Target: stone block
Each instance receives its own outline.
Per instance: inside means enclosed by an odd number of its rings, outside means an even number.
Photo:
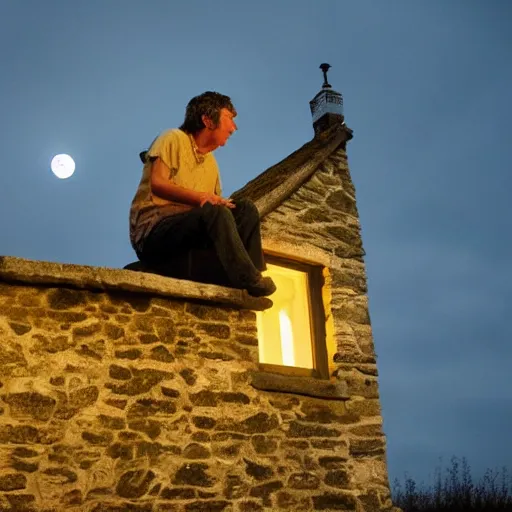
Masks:
[[[10,509],[6,509],[10,512],[35,512],[35,509],[33,507],[35,501],[35,496],[31,494],[6,494],[5,497],[9,503],[11,507]]]
[[[137,445],[137,457],[148,457],[153,460],[157,459],[160,455],[168,455],[179,456],[183,453],[180,447],[172,444],[162,444],[158,442],[142,442]]]
[[[127,380],[131,379],[131,371],[127,368],[116,365],[110,365],[109,370],[109,374],[111,378],[119,380]]]
[[[97,417],[100,423],[103,428],[114,430],[123,430],[126,426],[126,421],[121,417],[115,417],[101,414]]]
[[[332,437],[339,437],[341,433],[339,430],[316,425],[303,424],[296,421],[292,421],[286,436],[291,437],[301,438],[320,437],[328,438]]]
[[[210,336],[214,338],[225,340],[230,338],[231,332],[229,326],[224,324],[208,323],[201,323],[200,326],[200,330]]]
[[[141,358],[142,354],[141,350],[137,349],[129,349],[123,351],[119,350],[115,351],[115,357],[121,359],[137,360],[137,359]]]
[[[246,500],[244,501],[239,502],[238,507],[238,512],[263,512],[264,510],[263,506],[259,503],[255,501]]]
[[[73,339],[78,340],[85,338],[90,337],[101,331],[102,325],[98,320],[97,322],[84,325],[77,326],[71,329]]]
[[[26,488],[27,482],[26,476],[21,473],[9,473],[11,474],[1,475],[0,478],[0,491],[12,491],[24,489]]]
[[[326,493],[317,496],[313,496],[313,504],[314,510],[324,510],[333,511],[338,510],[351,512],[356,510],[356,502],[355,497],[349,494],[333,493]]]
[[[344,469],[337,469],[328,471],[326,475],[324,480],[325,484],[329,486],[338,488],[347,489],[350,487],[350,477],[348,472]]]
[[[195,406],[208,407],[213,407],[217,406],[219,398],[219,394],[212,391],[207,390],[203,390],[197,393],[191,393],[189,396],[190,400]],[[184,372],[180,372],[181,375]]]
[[[138,338],[141,344],[151,344],[158,343],[160,340],[158,336],[154,334],[149,333],[142,333],[138,335]]]
[[[37,444],[41,439],[41,434],[39,430],[33,426],[23,425],[16,426],[10,425],[0,425],[0,443],[7,444],[11,443],[14,444]]]
[[[99,394],[99,389],[95,386],[90,386],[82,388],[69,392],[69,402],[73,407],[82,408],[88,407],[95,404],[98,398]]]
[[[362,425],[350,428],[350,433],[357,436],[374,438],[379,437],[383,435],[382,426],[379,422],[379,424],[372,424]]]
[[[41,472],[45,475],[52,478],[51,479],[52,484],[56,484],[60,485],[64,484],[73,483],[78,480],[77,474],[73,471],[67,468],[53,467],[55,468],[48,468]]]
[[[285,491],[281,491],[277,493],[277,505],[279,510],[305,511],[310,510],[312,506],[311,501],[309,497],[290,493]]]
[[[133,420],[128,422],[128,427],[132,430],[145,433],[150,439],[156,439],[160,435],[161,431],[161,426],[159,422],[149,419],[141,419],[139,420]]]
[[[114,443],[107,448],[106,454],[113,459],[129,460],[133,460],[133,446],[120,443]]]
[[[123,498],[133,499],[142,497],[147,493],[151,484],[155,477],[155,474],[150,470],[136,470],[134,471],[128,471],[121,476],[116,486],[116,493]]]
[[[56,406],[56,400],[51,397],[35,392],[24,392],[20,393],[14,393],[3,396],[3,400],[10,406],[10,411],[13,418],[29,416],[38,421],[46,421],[50,419]]]
[[[57,288],[55,289],[50,289],[47,294],[47,300],[49,308],[56,310],[64,310],[86,305],[86,300],[85,293],[81,291],[67,289],[65,288]]]
[[[358,215],[355,198],[343,190],[336,190],[327,196],[326,200],[326,204],[330,207],[340,212],[349,214],[355,217],[359,216]]]
[[[18,368],[27,366],[27,362],[23,354],[23,350],[21,345],[17,343],[10,344],[3,341],[0,345],[0,375],[10,375],[10,370]]]
[[[211,455],[210,450],[204,446],[200,444],[196,443],[191,443],[186,446],[183,451],[183,457],[189,459],[208,459]]]
[[[379,399],[378,384],[377,379],[367,376],[353,374],[349,375],[345,374],[344,379],[348,387],[348,391],[352,397],[361,397],[371,399]]]
[[[103,431],[99,433],[84,431],[86,432],[82,432],[82,439],[93,445],[108,446],[112,442],[113,438],[113,434],[108,431]]]
[[[16,335],[21,336],[31,331],[32,330],[32,326],[30,324],[14,322],[9,322],[10,327]]]
[[[197,379],[197,378],[193,369],[183,369],[183,370],[179,372],[184,381],[189,385],[192,386],[196,383]],[[199,393],[195,395],[193,395],[198,397],[203,396]],[[202,398],[198,398],[199,401]],[[206,395],[204,396],[208,396],[210,395]]]
[[[201,490],[198,490],[197,495],[200,499],[210,499],[214,498],[218,496],[218,493],[216,492],[209,492]]]
[[[245,404],[249,404],[250,400],[249,396],[243,393],[239,392],[220,392],[219,395],[219,399],[223,402],[230,403]]]
[[[86,344],[82,344],[78,349],[77,347],[76,353],[81,356],[91,358],[101,362],[102,359],[102,353],[96,351],[92,349],[87,345]],[[104,347],[103,347],[99,344],[95,344],[95,348],[99,347],[101,352]]]
[[[186,504],[185,507],[185,512],[221,512],[225,510],[230,504],[229,502],[222,500],[211,500],[207,501],[198,501]]]
[[[162,490],[160,494],[160,499],[171,500],[183,500],[192,499],[197,497],[197,490],[187,487],[182,488],[176,487],[171,488],[167,487]]]
[[[151,349],[150,359],[162,362],[168,362],[166,363],[174,362],[175,358],[164,345],[159,345]]]
[[[319,456],[319,462],[320,466],[324,468],[329,470],[338,469],[344,468],[349,457],[335,456]]]
[[[50,310],[46,312],[46,316],[50,319],[55,321],[61,324],[72,324],[82,322],[87,320],[87,314],[83,312],[61,311],[54,311]]]
[[[119,340],[125,336],[125,332],[124,328],[112,323],[105,323],[103,326],[103,330],[107,338],[113,341]]]
[[[123,294],[122,301],[125,303],[135,311],[142,313],[148,311],[151,305],[151,297],[147,295],[139,295],[141,294],[133,295]]]
[[[258,340],[257,336],[253,336],[242,334],[237,334],[235,338],[236,341],[241,344],[244,345],[256,347],[258,346]]]
[[[312,439],[310,442],[312,447],[319,450],[332,451],[336,453],[348,454],[348,445],[345,440],[337,441],[329,439]]]
[[[246,474],[252,477],[256,480],[267,480],[273,477],[274,473],[272,467],[260,464],[250,460],[244,457],[244,461],[246,465]]]
[[[194,432],[191,437],[191,440],[196,442],[203,443],[207,443],[211,441],[211,436],[207,433],[203,431],[198,431],[200,432]]]
[[[384,455],[385,451],[385,438],[377,438],[375,439],[350,439],[350,455],[353,457],[370,457],[378,455]]]
[[[172,373],[147,368],[149,369],[133,369],[132,374],[133,376],[131,380],[125,383],[121,384],[107,382],[105,386],[110,389],[111,389],[114,394],[133,396],[143,394],[149,391],[156,385],[164,380],[174,378]]]
[[[243,480],[240,475],[234,475],[228,474],[224,480],[224,488],[223,492],[225,497],[228,499],[237,499],[245,497],[247,493],[248,489],[248,483]]]
[[[299,417],[302,422],[310,423],[331,424],[333,423],[344,424],[354,423],[359,421],[359,416],[346,410],[345,402],[337,402],[333,403],[316,401],[304,401],[301,407],[301,412],[304,414]]]
[[[361,416],[362,417],[366,417],[381,416],[381,410],[380,403],[378,399],[360,399],[358,400],[350,400],[347,404],[347,409],[352,412]]]
[[[210,417],[204,416],[196,416],[192,417],[192,419],[193,424],[198,428],[205,429],[211,429],[215,426],[216,422],[216,420]]]
[[[251,437],[251,441],[254,451],[259,454],[264,455],[275,453],[278,447],[278,444],[276,440],[266,437],[262,435],[255,435]]]
[[[63,494],[60,500],[60,504],[66,509],[69,507],[80,506],[83,502],[83,498],[81,490],[77,489],[72,490]]]
[[[178,390],[171,388],[165,387],[167,386],[162,386],[161,389],[162,394],[167,397],[172,398],[177,398],[180,396],[180,392]]]
[[[185,306],[185,311],[195,317],[201,320],[214,321],[220,321],[220,322],[229,320],[229,313],[225,310],[217,307],[207,306],[195,303],[187,303]]]
[[[206,463],[188,463],[181,466],[177,471],[173,478],[172,483],[176,485],[188,485],[200,487],[212,487],[215,482],[214,478],[207,474],[209,467]]]
[[[223,352],[207,351],[200,351],[196,354],[200,357],[211,360],[231,361],[235,358]]]
[[[280,481],[272,481],[267,483],[261,484],[257,486],[252,487],[249,493],[251,497],[261,498],[263,502],[264,506],[269,507],[272,505],[271,494],[283,488],[283,483]]]
[[[65,383],[65,378],[62,376],[58,376],[56,377],[51,377],[49,381],[53,386],[59,387],[64,385]]]
[[[39,456],[39,452],[35,450],[23,447],[18,447],[13,450],[12,455],[17,457],[24,458],[31,458]]]
[[[161,400],[146,398],[137,400],[128,410],[127,414],[127,418],[155,416],[169,416],[175,414],[177,409],[175,403],[170,400]]]
[[[152,332],[153,325],[161,343],[170,344],[174,343],[176,336],[176,328],[173,319],[169,317],[159,318],[152,319],[151,324],[151,330],[148,332]]]
[[[104,501],[92,507],[91,512],[153,512],[153,503],[148,503],[136,504],[128,502],[121,502],[117,501],[114,503],[109,503],[108,501]]]
[[[318,489],[320,485],[320,481],[319,477],[315,474],[311,472],[300,472],[291,474],[288,480],[288,486],[293,489],[308,490],[313,490]]]
[[[127,400],[119,399],[108,399],[104,400],[105,404],[114,407],[118,409],[123,410],[125,409],[127,404]]]

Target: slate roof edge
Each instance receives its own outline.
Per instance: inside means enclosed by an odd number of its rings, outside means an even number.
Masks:
[[[271,307],[270,299],[250,297],[246,291],[214,285],[165,277],[154,274],[105,267],[101,267],[33,260],[9,256],[0,256],[0,282],[11,283],[19,283],[37,286],[66,287],[103,291],[121,291],[188,300],[209,302],[241,309],[260,311]]]
[[[328,131],[314,138],[276,164],[269,168],[231,195],[234,199],[245,197],[253,200],[262,218],[276,209],[304,183],[312,176],[322,162],[328,158],[341,144],[349,140],[352,136],[352,130],[344,125],[340,125],[332,128]],[[265,179],[269,173],[278,173],[280,167],[285,169],[288,162],[294,159],[300,159],[302,152],[304,156],[303,161],[289,175],[283,182],[272,188],[259,197],[252,197],[251,193],[256,188],[258,183]],[[314,150],[315,146],[318,146],[313,158],[308,158],[310,150]]]

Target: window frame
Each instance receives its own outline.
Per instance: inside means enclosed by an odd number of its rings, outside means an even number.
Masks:
[[[265,253],[265,259],[267,263],[303,272],[307,275],[308,288],[307,293],[313,361],[313,369],[264,363],[258,363],[261,371],[301,377],[312,377],[318,379],[330,379],[326,334],[326,316],[324,307],[322,290],[325,283],[322,266],[290,259],[284,256],[271,253]]]

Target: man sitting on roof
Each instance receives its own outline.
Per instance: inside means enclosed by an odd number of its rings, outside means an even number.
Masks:
[[[215,92],[206,92],[191,99],[186,108],[185,120],[179,129],[174,129],[164,132],[155,139],[147,152],[141,153],[144,164],[141,181],[132,203],[130,213],[130,239],[139,259],[148,265],[159,265],[169,260],[180,250],[208,246],[213,248],[233,287],[245,289],[253,296],[270,296],[276,289],[272,279],[262,276],[261,271],[266,269],[261,244],[259,212],[251,201],[242,199],[235,202],[222,197],[218,167],[212,151],[224,145],[237,127],[234,119],[237,113],[229,97]]]

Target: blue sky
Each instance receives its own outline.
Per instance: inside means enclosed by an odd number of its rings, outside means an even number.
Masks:
[[[475,473],[512,463],[512,344],[511,310],[512,298],[511,188],[512,3],[504,1],[464,0],[312,1],[294,0],[247,2],[92,0],[84,3],[61,0],[0,0],[0,102],[2,170],[0,177],[0,254],[52,261],[119,267],[135,259],[128,240],[128,208],[140,177],[138,155],[160,131],[181,124],[187,100],[206,89],[230,94],[239,112],[239,131],[217,154],[226,196],[309,140],[313,134],[308,103],[322,86],[319,63],[330,62],[329,82],[344,95],[346,122],[355,132],[347,150],[361,218],[369,282],[370,306],[377,352],[391,479],[406,472],[418,479],[427,479],[441,458],[466,455]],[[78,166],[70,180],[57,180],[49,170],[50,159],[57,153],[70,153]]]

